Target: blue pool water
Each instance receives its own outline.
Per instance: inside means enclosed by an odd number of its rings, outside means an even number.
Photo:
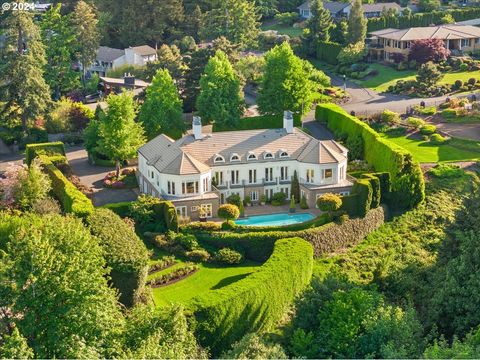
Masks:
[[[307,213],[281,213],[279,214],[273,214],[253,216],[248,217],[236,220],[235,223],[239,225],[252,226],[281,226],[294,224],[301,223],[308,221],[314,218],[313,214]]]

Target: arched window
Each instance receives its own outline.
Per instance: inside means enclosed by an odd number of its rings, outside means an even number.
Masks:
[[[247,160],[256,160],[257,158],[255,154],[250,152],[247,157]]]
[[[273,159],[274,157],[274,155],[270,152],[266,152],[264,155],[264,159]]]
[[[214,159],[214,163],[220,163],[225,162],[225,161],[224,157],[218,154],[216,154]]]
[[[289,154],[285,151],[281,151],[280,156],[280,158],[284,158],[289,157]]]
[[[232,162],[236,161],[240,161],[240,158],[238,154],[235,153],[231,155],[230,160]]]

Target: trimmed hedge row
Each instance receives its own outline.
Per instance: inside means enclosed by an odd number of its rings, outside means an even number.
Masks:
[[[27,144],[26,146],[25,155],[26,159],[26,163],[29,167],[33,160],[40,155],[48,156],[52,162],[55,163],[54,159],[59,158],[66,159],[66,155],[64,146],[63,142],[51,142],[49,143]]]
[[[272,129],[283,128],[283,113],[278,115],[263,115],[252,117],[242,118],[238,124],[234,127],[228,126],[224,126],[220,127],[218,124],[214,123],[213,128],[213,132],[228,131],[248,130],[267,129]],[[301,126],[301,117],[297,114],[293,114],[294,122],[294,126],[298,127]]]
[[[118,289],[120,294],[120,301],[127,306],[132,306],[135,302],[136,295],[140,295],[143,291],[148,270],[148,262],[150,254],[144,244],[136,234],[133,228],[126,224],[119,216],[109,209],[101,208],[96,208],[94,212],[86,219],[92,234],[100,240],[100,244],[103,248],[107,266],[111,267],[111,279],[114,287]]]
[[[391,17],[381,17],[368,19],[367,27],[368,32],[388,28],[392,28],[403,29],[413,27],[425,27],[430,26],[433,24],[440,24],[443,17],[448,14],[452,15],[456,22],[479,18],[480,16],[480,8],[469,8],[467,9],[451,9],[443,11],[436,11],[425,13],[417,13],[410,17],[403,16]]]
[[[385,219],[385,212],[382,206],[369,211],[364,218],[350,219],[341,224],[329,223],[319,227],[298,231],[282,231],[239,233],[215,232],[208,233],[206,232],[196,234],[197,239],[203,246],[217,249],[226,247],[235,249],[243,253],[247,259],[260,262],[265,261],[269,256],[273,250],[276,241],[283,238],[296,237],[302,238],[310,242],[314,247],[315,256],[319,256],[337,251],[348,246],[359,242],[372,231],[382,225]]]
[[[364,141],[364,152],[365,160],[370,164],[378,171],[385,172],[389,172],[392,180],[392,191],[389,197],[389,201],[397,207],[401,209],[407,209],[415,206],[424,200],[425,196],[425,186],[423,174],[418,162],[414,161],[411,153],[406,150],[383,138],[369,126],[355,117],[350,115],[337,105],[333,104],[319,104],[316,109],[316,119],[319,121],[326,121],[328,128],[335,133],[336,136],[361,137]]]
[[[316,53],[316,58],[323,61],[333,65],[339,64],[337,58],[339,54],[343,47],[342,45],[337,43],[331,42],[319,41],[317,46]]]
[[[311,279],[313,263],[313,253],[312,246],[304,240],[297,238],[290,238],[277,241],[271,256],[258,270],[247,277],[230,285],[217,290],[210,291],[193,299],[191,303],[191,307],[197,320],[196,334],[201,344],[210,348],[213,356],[218,356],[221,351],[225,349],[248,333],[258,331],[271,329],[284,314],[285,310],[292,302],[297,294],[307,286]]]
[[[85,218],[92,214],[94,210],[94,207],[90,199],[73,185],[52,162],[48,156],[44,155],[40,155],[38,156],[42,163],[44,171],[47,173],[52,183],[52,190],[55,196],[60,202],[64,211],[67,213],[72,213],[75,217]]]

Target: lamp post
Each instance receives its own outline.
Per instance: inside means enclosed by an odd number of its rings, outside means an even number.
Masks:
[[[343,78],[343,89],[345,93],[346,91],[346,76],[344,73]]]

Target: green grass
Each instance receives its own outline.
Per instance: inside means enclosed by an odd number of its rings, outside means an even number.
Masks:
[[[287,35],[291,37],[297,37],[301,36],[303,32],[303,28],[296,28],[292,26],[286,26],[278,24],[272,24],[268,25],[262,25],[261,28],[262,31],[274,30],[278,32],[278,34],[283,35]]]
[[[242,279],[252,273],[256,271],[261,264],[250,261],[246,261],[240,265],[227,267],[214,264],[199,264],[200,270],[191,276],[173,284],[168,286],[152,289],[154,300],[156,306],[167,306],[171,304],[185,304],[194,297],[210,290],[218,289]],[[176,265],[161,272],[150,275],[154,277],[165,272],[169,272],[182,265],[180,260]]]
[[[387,90],[390,85],[395,85],[398,80],[414,79],[416,71],[414,70],[410,70],[398,71],[391,67],[379,64],[374,63],[370,64],[370,68],[374,69],[378,71],[378,75],[377,75],[366,80],[360,80],[354,81],[365,88],[369,88],[375,91],[379,92],[383,92]]]
[[[370,65],[370,67],[378,71],[378,75],[375,76],[366,80],[357,80],[355,82],[364,87],[379,92],[383,92],[387,90],[389,86],[395,85],[398,80],[414,80],[416,75],[416,71],[412,70],[398,71],[391,67],[375,63]],[[469,71],[459,72],[461,71],[446,73],[439,83],[442,84],[452,84],[457,80],[461,80],[464,82],[471,78],[480,78],[480,70],[475,71]]]
[[[411,152],[414,158],[421,163],[429,163],[444,162],[461,161],[480,160],[480,142],[461,139],[451,139],[448,143],[440,145],[434,145],[424,141],[401,136],[386,136],[389,140]]]

